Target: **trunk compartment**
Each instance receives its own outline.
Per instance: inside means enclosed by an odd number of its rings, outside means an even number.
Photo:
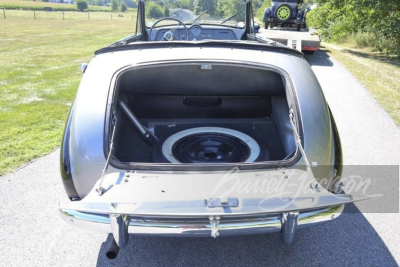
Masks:
[[[203,133],[190,133],[186,144],[179,140],[182,149],[178,152],[186,153],[185,157],[195,154],[196,162],[206,164],[243,163],[245,158],[255,151],[253,144],[260,150],[252,162],[278,162],[293,157],[296,147],[289,119],[289,108],[287,100],[287,82],[279,72],[269,69],[232,64],[212,63],[214,64],[192,63],[190,64],[172,64],[130,69],[121,73],[117,80],[113,103],[117,122],[115,134],[113,156],[120,163],[135,163],[168,164],[172,162],[166,157],[164,142],[172,136],[186,130],[192,131],[201,127],[214,127],[211,129],[230,129],[245,135],[241,138],[235,135],[228,137],[222,133],[209,133],[211,137],[204,137]],[[142,134],[117,103],[122,101],[136,117],[140,124],[157,137],[159,141],[154,147],[148,144]],[[253,141],[243,145],[248,151],[239,150],[247,137]],[[173,156],[176,157],[178,142],[173,144]],[[235,160],[231,159],[237,154],[240,156]],[[189,162],[184,162],[178,165],[184,165]],[[111,133],[107,138],[111,140]],[[205,140],[195,141],[200,138]]]

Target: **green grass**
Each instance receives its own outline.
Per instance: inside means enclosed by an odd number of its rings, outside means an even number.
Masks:
[[[0,149],[0,176],[40,156],[47,154],[60,145],[63,129],[71,103],[74,97],[81,78],[79,67],[80,62],[89,62],[95,50],[133,33],[135,28],[134,21],[117,21],[109,22],[92,20],[88,21],[66,20],[31,20],[7,19],[0,21]]]
[[[387,38],[379,37],[379,38],[370,33],[364,32],[359,32],[351,34],[342,36],[335,41],[331,43],[335,43],[345,47],[350,47],[350,48],[367,50],[371,52],[381,52],[387,55],[395,56],[397,51],[399,51],[395,40],[391,40]]]
[[[34,1],[12,0],[0,0],[0,10],[1,8],[12,9],[20,9],[39,10],[43,10],[44,7],[52,7],[53,11],[77,11],[77,8],[75,4],[66,4]],[[89,5],[88,11],[96,11],[111,12],[111,8],[110,7],[100,6]],[[127,10],[129,11],[136,10],[130,8]]]
[[[391,116],[398,126],[400,126],[400,61],[398,57],[394,56],[389,56],[383,53],[373,52],[369,49],[358,49],[350,44],[343,46],[324,44],[329,50],[328,53],[337,60],[341,62],[365,87],[374,97],[378,102]]]

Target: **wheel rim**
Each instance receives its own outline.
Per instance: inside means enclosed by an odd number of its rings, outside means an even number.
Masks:
[[[290,9],[286,6],[281,6],[283,7],[279,7],[277,11],[277,17],[281,20],[285,20],[289,18],[290,13]]]
[[[233,136],[217,133],[199,133],[197,134],[189,135],[181,139],[174,144],[172,151],[173,156],[181,163],[219,163],[242,162],[246,161],[250,154],[250,149],[243,141]]]

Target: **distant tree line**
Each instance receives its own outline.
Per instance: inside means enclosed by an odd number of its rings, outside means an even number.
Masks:
[[[122,5],[123,2],[127,7],[132,8],[137,8],[137,1],[129,0],[117,0],[118,7]],[[105,4],[110,3],[110,7],[111,5],[111,1],[113,0],[87,0],[90,5],[100,6],[104,6]]]
[[[131,7],[132,7],[132,2],[133,1],[121,0],[111,0],[110,4],[111,10],[111,11],[115,12],[119,11],[122,12],[126,12],[128,10],[128,6]],[[133,6],[133,7],[137,7],[138,6]],[[129,5],[127,4],[130,3]]]
[[[134,5],[131,3],[135,3],[131,0],[111,0],[110,4],[111,10],[111,11],[115,12],[119,11],[121,12],[125,12],[128,10],[128,6],[127,2],[130,3],[130,7],[137,7],[136,2]],[[91,5],[104,6],[106,2],[104,1],[106,0],[76,0],[77,9],[81,11],[83,11],[89,8],[89,4]]]
[[[156,19],[169,16],[170,9],[179,8],[192,10],[196,14],[200,14],[206,11],[206,13],[202,18],[213,17],[225,18],[236,14],[234,19],[237,21],[245,21],[245,15],[244,0],[166,0],[162,1],[151,1],[146,4],[146,16]],[[254,0],[254,2],[258,3],[258,7],[262,5],[262,0]]]
[[[307,16],[307,25],[318,28],[321,35],[325,40],[338,42],[345,41],[349,38],[353,38],[361,46],[367,46],[372,47],[377,50],[391,53],[400,54],[400,0],[313,0],[312,2],[317,6]]]

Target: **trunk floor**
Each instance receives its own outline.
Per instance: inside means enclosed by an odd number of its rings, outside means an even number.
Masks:
[[[269,118],[231,119],[211,119],[206,119],[175,119],[140,119],[141,122],[161,140],[160,145],[171,135],[186,129],[201,127],[221,127],[236,130],[251,136],[257,142],[260,147],[261,153],[256,161],[265,161],[280,160],[285,157],[284,149],[273,121]],[[127,122],[122,133],[122,138],[119,144],[116,157],[123,162],[132,162],[153,163],[153,154],[155,149],[160,150],[160,146],[152,149],[143,139],[132,123]]]

